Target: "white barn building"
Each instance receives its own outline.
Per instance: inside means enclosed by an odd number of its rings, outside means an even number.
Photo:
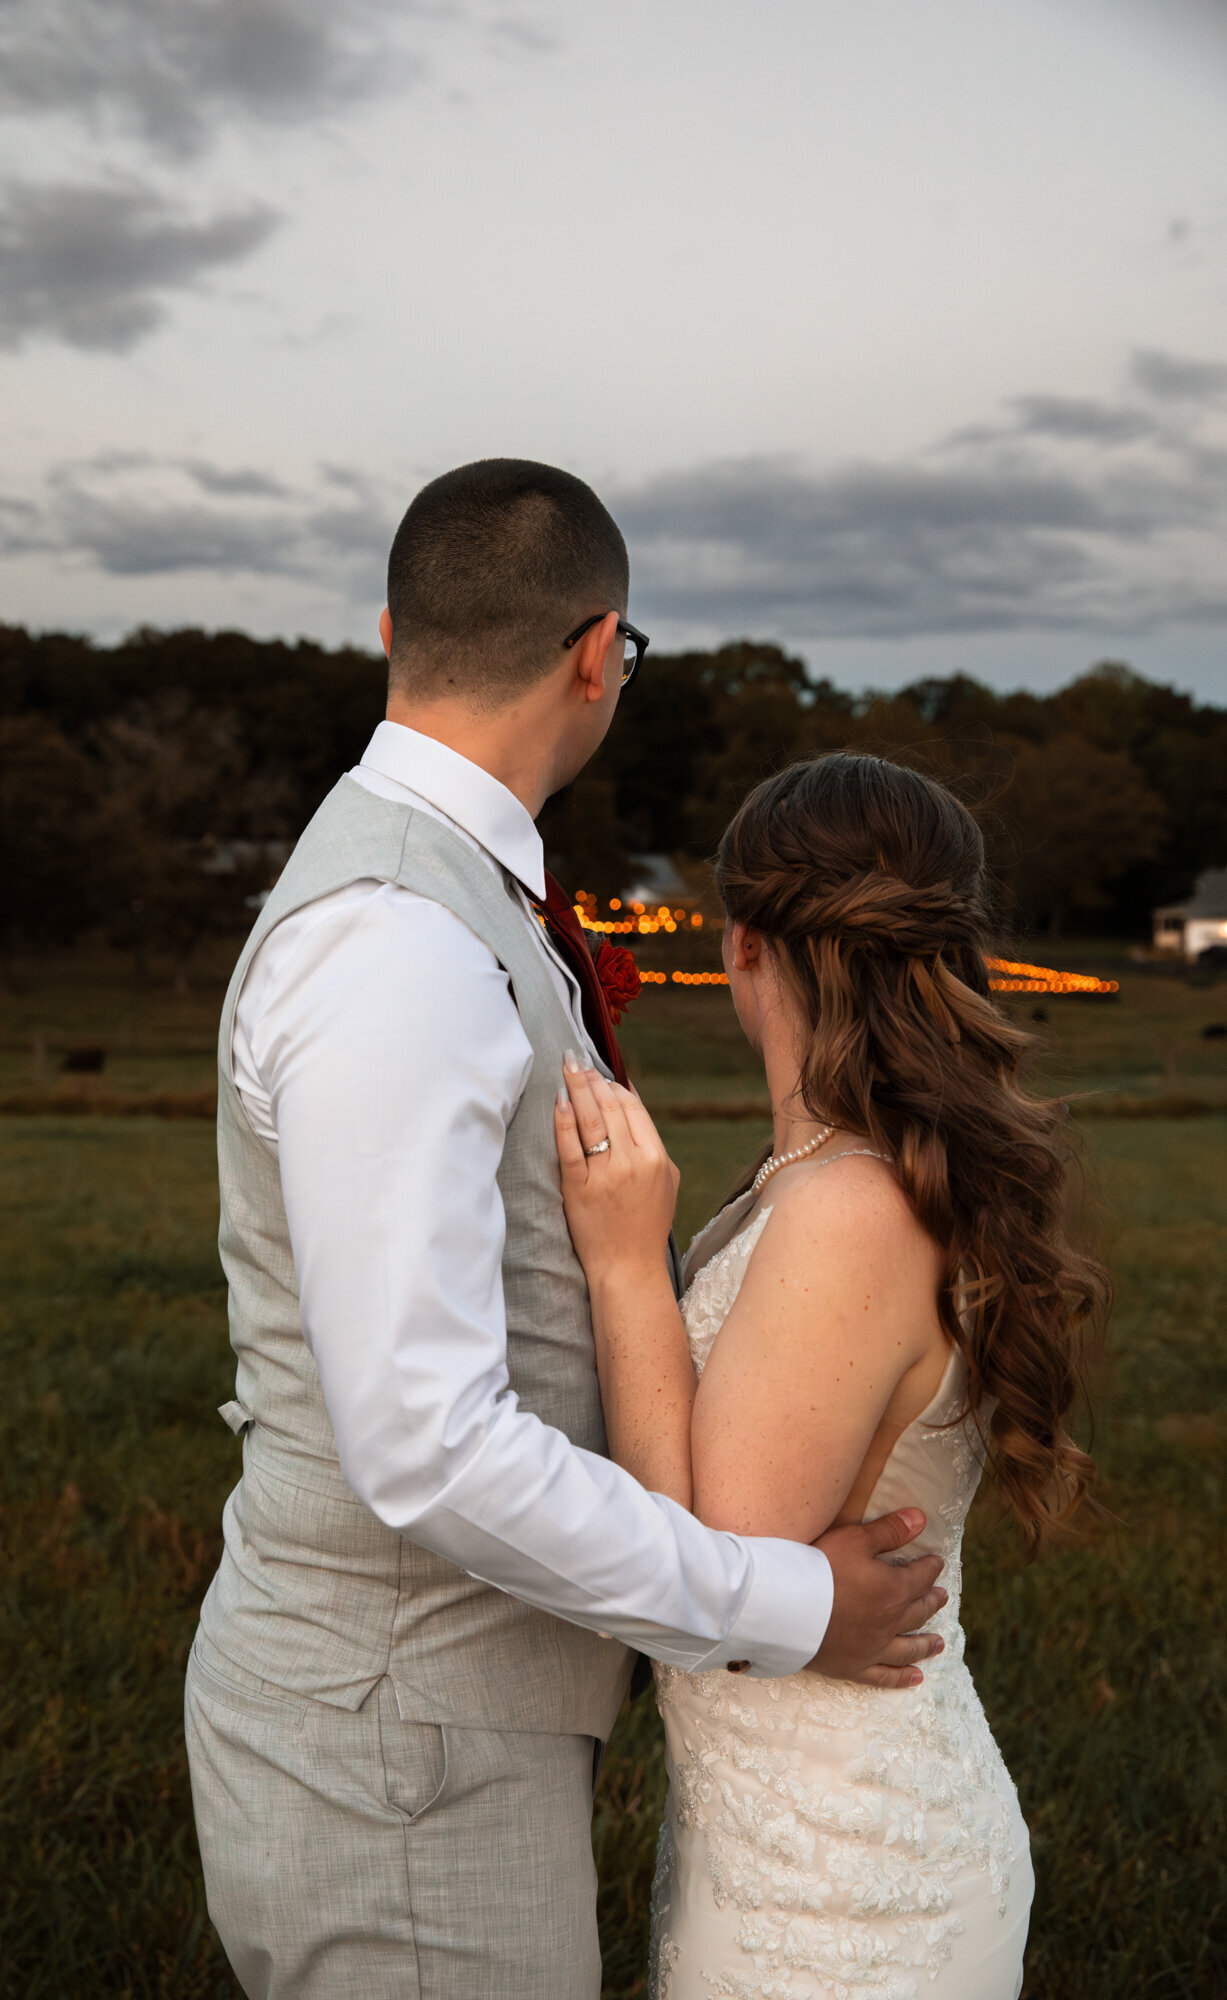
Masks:
[[[1152,911],[1154,948],[1161,951],[1180,954],[1190,962],[1196,961],[1201,952],[1213,946],[1227,946],[1227,869],[1206,870],[1199,876],[1189,897],[1183,903],[1160,907]]]

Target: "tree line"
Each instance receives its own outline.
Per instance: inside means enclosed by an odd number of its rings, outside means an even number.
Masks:
[[[644,852],[701,863],[746,790],[780,763],[837,748],[867,750],[917,765],[952,785],[983,825],[1006,922],[1018,930],[1080,928],[1143,935],[1151,906],[1181,897],[1202,868],[1227,864],[1227,711],[1105,663],[1052,695],[1000,694],[964,675],[921,680],[895,694],[853,694],[809,677],[803,662],[773,644],[742,641],[710,652],[650,653],[598,759],[541,819],[550,864],[567,884],[606,898],[624,887]],[[358,649],[259,641],[237,632],[140,630],[111,648],[81,637],[0,626],[0,837],[5,845],[2,927],[9,952],[98,934],[146,959],[155,952],[183,965],[207,932],[242,928],[292,842],[338,774],[356,762],[383,707],[384,662]]]

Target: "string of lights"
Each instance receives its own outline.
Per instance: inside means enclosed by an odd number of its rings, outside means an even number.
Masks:
[[[597,899],[584,891],[578,891],[575,898],[576,913],[584,929],[603,935],[631,935],[652,936],[662,932],[673,934],[683,929],[697,931],[703,928],[704,920],[701,913],[663,905],[652,908],[639,901],[625,906],[619,898],[612,898],[607,907],[613,915],[607,919],[599,919]]]
[[[626,904],[619,898],[609,899],[607,917],[601,918],[597,898],[586,891],[577,892],[573,907],[583,929],[599,935],[653,937],[660,934],[697,933],[705,927],[702,913],[664,904],[653,906],[637,901]],[[1017,961],[990,958],[987,963],[991,975],[989,985],[994,992],[1039,995],[1113,994],[1119,991],[1118,982]],[[669,972],[640,968],[640,979],[643,985],[726,986],[729,980],[723,972],[673,970]]]

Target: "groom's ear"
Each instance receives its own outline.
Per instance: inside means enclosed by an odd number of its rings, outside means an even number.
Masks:
[[[598,702],[605,694],[611,669],[610,650],[617,635],[618,614],[610,611],[599,624],[590,628],[574,649],[573,671],[576,679],[584,683],[585,699]]]
[[[385,606],[380,616],[378,628],[385,655],[390,661],[392,645],[393,631],[391,616],[389,609]]]

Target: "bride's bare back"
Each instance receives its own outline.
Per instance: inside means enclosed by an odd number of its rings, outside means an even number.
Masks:
[[[694,1510],[707,1524],[740,1532],[812,1541],[834,1523],[865,1519],[866,1504],[895,1441],[933,1398],[951,1350],[936,1307],[943,1259],[899,1188],[889,1162],[851,1135],[837,1135],[817,1157],[784,1169],[764,1190],[761,1207],[770,1212],[695,1398],[691,1434]]]

